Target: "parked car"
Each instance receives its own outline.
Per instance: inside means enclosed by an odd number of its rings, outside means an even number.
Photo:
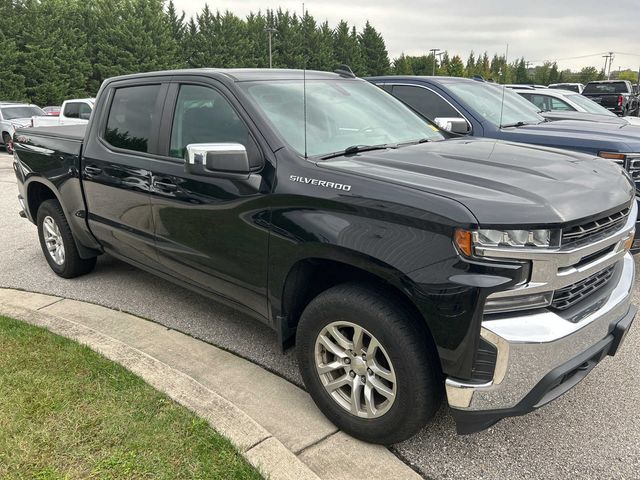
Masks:
[[[631,125],[566,120],[548,121],[536,112],[530,103],[511,89],[476,80],[453,77],[383,76],[368,78],[372,82],[398,98],[426,118],[445,129],[462,135],[498,139],[558,148],[591,154],[612,160],[627,170],[636,183],[636,187],[640,193],[640,129]],[[640,252],[640,222],[638,226],[639,237],[634,243],[633,252]]]
[[[634,115],[639,116],[640,112],[638,96],[631,82],[620,80],[605,80],[601,81],[594,81],[587,83],[582,94],[611,111],[620,116]]]
[[[30,125],[36,127],[45,126],[80,124],[87,124],[94,106],[95,99],[91,98],[75,99],[64,101],[61,108],[61,113],[55,119],[48,116],[34,116]]]
[[[45,115],[44,111],[37,106],[32,104],[11,102],[0,103],[0,130],[2,139],[2,143],[7,153],[13,154],[12,138],[16,128],[29,125],[31,117],[35,115]]]
[[[559,112],[577,112],[591,114],[583,119],[589,121],[600,121],[607,122],[612,118],[617,120],[620,119],[623,126],[625,122],[634,125],[640,125],[640,118],[636,117],[619,117],[611,111],[594,102],[587,97],[567,90],[553,89],[525,89],[513,88],[514,91],[540,109],[545,118],[550,118],[543,114],[550,111]],[[581,119],[581,115],[573,116],[564,116],[564,119]],[[615,121],[612,123],[619,123]]]
[[[47,106],[42,108],[46,115],[51,116],[59,116],[61,111],[61,107],[59,106]]]
[[[316,404],[340,429],[363,440],[395,444],[417,432],[437,411],[444,389],[461,434],[485,429],[503,417],[526,413],[556,398],[581,380],[601,359],[616,353],[637,312],[631,301],[635,262],[629,254],[637,213],[633,182],[613,163],[590,155],[486,139],[451,139],[393,97],[351,74],[292,70],[226,70],[202,69],[138,74],[104,81],[88,125],[21,129],[15,134],[15,169],[23,215],[36,224],[44,256],[55,273],[68,279],[91,271],[102,251],[246,312],[274,329],[283,347],[295,339],[302,379]]]
[[[570,91],[581,94],[584,89],[584,84],[578,83],[564,82],[566,83],[559,83],[549,84],[548,87],[550,89],[557,89]]]

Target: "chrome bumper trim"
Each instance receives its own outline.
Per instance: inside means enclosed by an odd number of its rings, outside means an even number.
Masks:
[[[552,370],[574,358],[606,337],[614,324],[627,314],[631,304],[631,294],[635,273],[634,258],[627,252],[619,262],[617,283],[595,294],[583,312],[583,318],[575,323],[565,319],[562,315],[546,309],[538,313],[514,315],[507,318],[500,316],[486,317],[482,324],[481,336],[496,346],[498,353],[493,381],[483,384],[472,384],[450,378],[445,382],[449,404],[456,409],[475,411],[513,408]]]

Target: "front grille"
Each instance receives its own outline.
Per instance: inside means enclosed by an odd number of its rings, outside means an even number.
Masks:
[[[551,307],[558,310],[564,310],[569,308],[588,296],[594,293],[601,288],[610,280],[614,273],[615,265],[613,265],[576,283],[555,291]]]
[[[579,246],[585,244],[594,242],[611,234],[624,226],[630,209],[626,208],[609,216],[564,230],[562,234],[562,247],[571,246]]]

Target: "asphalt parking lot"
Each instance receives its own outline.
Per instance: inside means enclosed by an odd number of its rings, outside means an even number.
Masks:
[[[627,337],[626,343],[616,357],[606,359],[577,387],[558,400],[527,416],[504,420],[485,432],[468,436],[456,436],[453,420],[443,407],[434,422],[413,438],[393,447],[393,451],[428,478],[513,479],[519,478],[598,478],[638,479],[640,467],[640,326],[635,326]],[[106,256],[101,257],[94,273],[71,281],[58,278],[48,267],[40,250],[35,226],[18,216],[17,190],[9,155],[0,153],[0,287],[9,287],[79,299],[132,313],[188,334],[233,352],[257,363],[295,383],[301,383],[293,353],[280,354],[274,333],[267,328],[223,306]],[[637,305],[639,290],[636,283],[634,294]]]

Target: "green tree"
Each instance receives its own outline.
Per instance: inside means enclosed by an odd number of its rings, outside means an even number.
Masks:
[[[579,82],[583,83],[587,83],[591,81],[597,80],[600,78],[600,74],[597,68],[589,66],[590,67],[585,67],[580,70],[579,75]]]
[[[515,70],[515,77],[514,81],[518,84],[526,84],[531,83],[527,70],[526,63],[523,56],[517,63]]]
[[[471,77],[475,74],[476,68],[476,64],[475,55],[473,51],[471,51],[466,63],[466,67],[465,68],[467,76]]]
[[[398,58],[394,59],[393,64],[393,73],[396,75],[414,75],[414,73],[410,59],[402,53]]]
[[[465,76],[465,67],[459,55],[454,55],[451,59],[448,66],[447,70],[449,76],[460,77]]]
[[[185,12],[183,11],[179,14],[178,14],[174,4],[173,0],[170,0],[168,4],[167,11],[167,19],[171,33],[171,35],[177,45],[181,45],[184,38],[186,28],[185,21]]]
[[[358,37],[359,42],[361,47],[366,75],[384,75],[388,73],[390,69],[390,63],[387,51],[383,37],[375,29],[368,20],[363,30]]]
[[[24,28],[18,47],[20,51],[19,62],[12,70],[17,72],[18,76],[24,78],[25,94],[32,102],[42,105],[58,104],[68,97],[79,97],[87,95],[86,80],[91,70],[88,54],[88,46],[85,32],[80,28],[82,24],[81,3],[75,0],[68,1],[60,0],[25,1],[23,14],[28,21],[28,28]]]
[[[356,75],[365,75],[366,73],[359,42],[358,43],[357,35],[355,28],[351,29],[346,21],[342,20],[339,23],[334,32],[333,43],[333,47],[335,59],[338,64],[344,64],[349,66]]]
[[[19,48],[16,42],[15,36],[6,34],[7,32],[16,31],[22,31],[20,19],[24,17],[21,14],[21,7],[15,4],[10,0],[0,0],[0,52],[3,52],[0,56],[0,100],[26,100],[25,85],[25,80],[23,74],[18,71],[22,61],[22,56]]]
[[[553,62],[549,71],[548,84],[557,83],[559,82],[560,78],[558,70],[557,63]]]

